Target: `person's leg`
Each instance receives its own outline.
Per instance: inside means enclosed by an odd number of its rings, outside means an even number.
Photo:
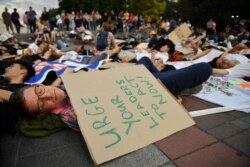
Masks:
[[[21,25],[19,21],[17,21],[17,32],[20,33]]]
[[[13,34],[14,34],[14,29],[12,23],[10,23],[10,28]]]
[[[61,40],[59,40],[61,39],[57,40],[57,45],[58,49],[62,49],[67,47],[66,43],[65,43]]]
[[[33,26],[33,33],[35,33],[36,29],[36,21],[34,21]]]
[[[32,23],[33,22],[29,21],[29,25],[30,33],[32,33]]]
[[[16,22],[14,22],[14,27],[15,27],[17,34],[18,32],[18,26]]]
[[[158,73],[159,72],[152,62],[148,57],[143,57],[136,63],[138,64],[142,64],[152,73]]]
[[[8,32],[9,33],[10,33],[9,30],[9,26],[10,26],[7,22],[5,25],[6,29]]]
[[[175,94],[180,92],[185,89],[192,88],[196,86],[201,84],[208,79],[212,72],[212,70],[211,66],[207,63],[198,63],[182,69],[170,71],[163,72],[157,73],[153,73],[154,76],[162,81],[162,82],[168,89],[171,93]]]

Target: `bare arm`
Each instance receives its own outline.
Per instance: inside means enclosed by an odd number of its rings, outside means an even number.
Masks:
[[[213,68],[212,73],[214,75],[219,75],[224,76],[229,74],[229,72],[225,69],[217,69]]]
[[[58,77],[57,79],[52,82],[51,86],[59,86],[62,82],[62,81],[61,77]],[[67,68],[62,75],[65,74],[72,73],[75,71],[73,69],[69,68]]]
[[[192,60],[192,61],[204,56],[208,54],[211,50],[212,49],[208,49],[206,50],[201,53],[195,55],[191,57],[190,56],[190,60]]]

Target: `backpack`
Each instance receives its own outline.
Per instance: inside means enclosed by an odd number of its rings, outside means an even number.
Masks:
[[[106,31],[100,31],[97,37],[96,48],[97,50],[102,51],[106,49],[108,45],[108,32]]]
[[[48,115],[47,117],[42,119],[36,118],[22,119],[19,126],[19,130],[20,130],[22,134],[28,137],[38,137],[47,136],[57,132],[67,126],[61,121],[59,117],[52,115]]]
[[[36,19],[36,17],[34,13],[33,12],[29,14],[28,20],[31,21],[35,21]]]

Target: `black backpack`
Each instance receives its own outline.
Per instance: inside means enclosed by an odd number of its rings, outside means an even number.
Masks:
[[[97,50],[102,51],[106,49],[108,45],[108,31],[100,31],[97,37],[96,48]]]

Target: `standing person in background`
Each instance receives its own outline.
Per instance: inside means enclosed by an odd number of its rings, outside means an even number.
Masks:
[[[215,21],[213,19],[212,25],[212,29],[213,35],[216,35],[216,29],[217,25]]]
[[[7,8],[5,8],[5,10],[2,14],[3,23],[4,23],[6,27],[6,31],[7,29],[8,33],[11,33],[9,31],[9,27],[11,30],[13,35],[14,33],[12,24],[11,17],[10,13],[9,13]]]
[[[74,30],[75,30],[76,25],[75,22],[75,12],[73,11],[70,16],[70,20],[71,24],[70,22],[71,26],[71,29]]]
[[[23,22],[26,26],[27,32],[28,33],[29,28],[28,19],[29,15],[28,17],[28,11],[25,11],[24,15],[23,16]]]
[[[37,21],[36,17],[36,13],[32,8],[30,5],[28,14],[29,18],[28,16],[28,21],[30,28],[30,32],[33,33],[35,32],[36,28],[36,19]]]
[[[15,26],[17,32],[19,35],[21,26],[19,19],[20,19],[19,13],[18,15],[17,10],[15,7],[14,10],[11,15],[11,19],[13,23]]]
[[[212,37],[211,38],[215,36],[216,34],[216,24],[214,20],[212,19],[210,19],[207,23],[206,28],[207,26],[207,32],[208,36]]]
[[[43,24],[43,25],[48,27],[49,26],[48,22],[49,18],[49,14],[46,9],[46,6],[45,8],[44,6],[43,11],[41,15],[41,20]]]
[[[63,19],[64,19],[65,27],[66,25],[66,30],[69,31],[70,19],[70,17],[66,11]]]
[[[61,15],[57,14],[59,15],[56,15],[56,21],[57,19],[56,24],[58,28],[58,29],[60,32],[63,31],[63,17],[62,19]]]

